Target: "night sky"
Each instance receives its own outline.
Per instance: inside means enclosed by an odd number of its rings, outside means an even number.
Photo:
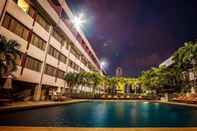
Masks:
[[[68,3],[74,14],[82,12],[86,15],[87,21],[82,29],[93,47],[99,59],[107,59],[109,62],[109,66],[106,70],[109,75],[115,75],[115,69],[119,66],[123,68],[123,72],[125,76],[136,76],[140,75],[141,71],[146,70],[154,66],[158,66],[161,62],[168,58],[178,47],[182,46],[184,41],[195,39],[197,38],[197,0],[67,0]]]

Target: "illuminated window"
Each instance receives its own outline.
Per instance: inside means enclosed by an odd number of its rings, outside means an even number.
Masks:
[[[18,0],[17,3],[17,4],[23,11],[27,13],[29,10],[30,6],[29,5],[26,1],[27,0]]]
[[[29,56],[28,56],[26,60],[26,62],[25,67],[29,69],[31,69],[35,71],[40,72],[41,68],[42,62],[40,62],[40,61],[33,58]]]
[[[4,27],[14,33],[26,40],[27,40],[29,32],[29,30],[15,19],[8,14],[6,12],[5,18],[4,16],[3,25],[2,23],[3,27]]]

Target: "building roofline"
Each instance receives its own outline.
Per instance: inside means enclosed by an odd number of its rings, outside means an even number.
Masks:
[[[90,43],[86,37],[84,33],[80,28],[79,30],[77,30],[80,35],[85,42],[88,47],[93,55],[93,56],[96,60],[97,63],[96,63],[92,60],[95,65],[98,69],[102,69],[100,67],[100,62],[97,56]],[[66,12],[69,18],[72,19],[74,16],[73,12],[72,12],[67,3],[65,0],[59,0],[59,3],[63,4],[62,5],[62,7]],[[90,59],[92,59],[91,56]],[[98,67],[97,65],[98,63]]]
[[[174,63],[173,58],[173,56],[171,56],[168,58],[159,65],[159,67],[164,66],[168,67],[172,65]]]

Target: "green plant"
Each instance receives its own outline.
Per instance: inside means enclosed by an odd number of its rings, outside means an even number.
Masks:
[[[20,46],[16,41],[12,40],[7,40],[4,36],[0,36],[0,74],[1,78],[2,76],[10,73],[16,70],[17,69],[16,66],[16,60],[19,55],[20,57],[20,52],[18,50]]]

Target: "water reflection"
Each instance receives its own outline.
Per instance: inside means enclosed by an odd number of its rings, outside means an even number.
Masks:
[[[9,125],[44,126],[70,126],[91,127],[137,127],[155,127],[159,126],[170,127],[193,126],[197,126],[197,109],[181,106],[168,105],[164,104],[147,102],[122,102],[92,102],[73,104],[65,106],[61,106],[45,108],[30,110],[7,113],[0,114],[0,125]]]

